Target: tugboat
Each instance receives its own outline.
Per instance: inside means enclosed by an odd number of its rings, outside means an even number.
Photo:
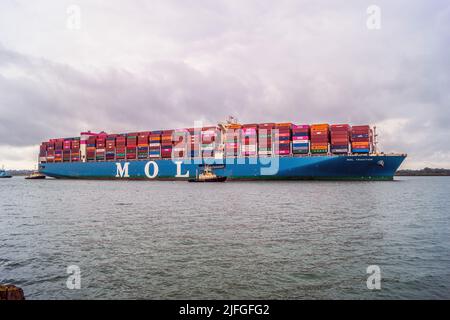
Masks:
[[[0,168],[0,178],[12,178],[12,175],[8,174],[4,169],[3,167],[1,170]]]
[[[45,175],[37,171],[35,171],[29,175],[24,178],[26,179],[45,179],[46,177]]]
[[[196,176],[196,178],[190,179],[187,181],[192,182],[223,182],[227,180],[227,177],[225,176],[218,176],[214,174],[209,166],[205,166],[202,173]]]

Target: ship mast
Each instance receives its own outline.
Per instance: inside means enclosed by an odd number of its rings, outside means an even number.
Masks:
[[[377,141],[378,134],[376,132],[376,126],[374,126],[373,129],[373,136],[374,142],[373,140],[374,152],[376,154],[378,154],[378,139]]]

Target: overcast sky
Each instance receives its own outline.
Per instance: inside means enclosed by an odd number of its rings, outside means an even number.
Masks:
[[[202,120],[208,124],[214,124],[232,114],[242,122],[272,122],[377,124],[381,149],[386,152],[406,152],[409,156],[402,168],[415,168],[424,166],[450,167],[450,1],[334,1],[196,0],[60,1],[0,0],[0,163],[9,168],[32,168],[36,162],[39,143],[50,138],[76,136],[83,130],[118,132],[193,126],[194,120]],[[369,9],[372,4],[380,8],[380,20]]]

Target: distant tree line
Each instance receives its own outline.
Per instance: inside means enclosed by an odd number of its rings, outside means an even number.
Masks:
[[[401,170],[397,171],[396,175],[399,176],[450,176],[450,169],[438,168],[430,168],[426,167],[426,168],[418,170]]]

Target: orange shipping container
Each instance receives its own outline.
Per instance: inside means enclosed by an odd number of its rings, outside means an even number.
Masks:
[[[327,149],[328,147],[328,145],[311,145],[311,150],[318,150]]]
[[[309,127],[312,129],[315,129],[326,130],[330,127],[329,126],[328,124],[313,124]]]
[[[352,142],[352,145],[355,146],[368,146],[369,144],[369,142]]]
[[[290,128],[292,125],[292,123],[276,123],[275,126],[276,128],[285,127]]]
[[[317,130],[313,132],[313,135],[326,135],[327,133],[327,131],[325,130]]]

